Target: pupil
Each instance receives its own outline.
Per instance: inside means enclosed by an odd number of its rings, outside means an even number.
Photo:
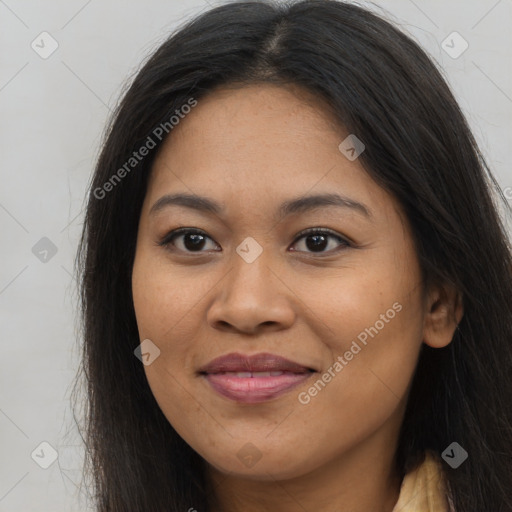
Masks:
[[[324,249],[326,245],[326,236],[324,235],[311,235],[306,238],[306,243],[307,247],[311,250],[316,249]],[[312,244],[308,243],[309,240],[314,239],[318,242],[319,239],[323,239],[320,243],[320,244],[316,243]]]
[[[185,245],[187,249],[199,249],[203,248],[201,244],[204,244],[204,240],[203,235],[199,234],[187,234],[189,235],[185,235],[184,244]],[[191,240],[195,241],[191,244],[187,243],[187,241]]]

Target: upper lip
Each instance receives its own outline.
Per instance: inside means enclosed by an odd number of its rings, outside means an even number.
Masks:
[[[230,353],[214,359],[199,369],[200,373],[211,374],[225,372],[252,372],[285,371],[295,373],[304,373],[314,371],[313,369],[298,363],[274,354],[266,353],[260,353],[252,355],[245,355],[238,353]]]

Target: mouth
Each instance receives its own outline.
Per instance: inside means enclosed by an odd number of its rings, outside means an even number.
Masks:
[[[198,374],[209,383],[212,389],[224,397],[240,403],[259,403],[274,399],[291,390],[311,377],[317,370],[274,354],[261,353],[249,356],[233,353],[215,359],[205,366],[201,367]]]

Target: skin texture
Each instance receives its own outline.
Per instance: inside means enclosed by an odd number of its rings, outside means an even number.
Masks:
[[[314,510],[391,511],[398,498],[401,480],[391,468],[407,396],[422,342],[438,348],[449,344],[463,312],[456,292],[446,286],[425,290],[408,222],[399,204],[369,177],[357,159],[350,162],[337,148],[348,134],[337,125],[324,101],[297,87],[259,84],[242,87],[222,87],[200,100],[192,112],[175,127],[156,158],[141,213],[132,281],[134,305],[141,341],[148,338],[162,351],[152,364],[144,367],[151,390],[166,417],[183,439],[208,462],[208,478],[216,487],[211,499],[213,512],[274,510],[279,511]],[[221,397],[197,372],[200,366],[229,352],[277,354],[318,370],[306,382],[281,396],[260,404],[243,404]],[[306,195],[336,192],[364,204],[372,216],[368,218],[355,209],[330,206],[291,215],[278,221],[275,216],[280,203]],[[180,206],[169,206],[150,215],[151,206],[164,195],[177,192],[207,196],[225,206],[221,214],[206,213]],[[402,308],[378,330],[349,362],[344,356],[360,333],[372,326],[397,302]],[[298,400],[340,357],[348,363],[306,405]],[[170,231],[182,227],[198,228],[208,236],[197,250],[186,236],[178,236],[168,247],[157,245]],[[307,228],[327,228],[351,242],[348,246],[332,235],[319,250],[298,233]],[[235,250],[248,237],[254,238],[264,251],[249,264]],[[261,457],[254,465],[246,465],[240,455],[253,452]]]

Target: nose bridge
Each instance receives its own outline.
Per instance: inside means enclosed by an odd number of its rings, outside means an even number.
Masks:
[[[283,285],[278,277],[277,258],[271,254],[270,249],[264,249],[260,245],[259,255],[254,252],[258,249],[252,240],[246,240],[239,245],[232,259],[232,269],[226,276],[221,285],[220,291],[211,305],[208,315],[210,323],[217,326],[229,324],[233,327],[240,330],[253,331],[260,324],[290,324],[294,317],[292,306],[286,295],[287,287]]]
[[[233,267],[230,278],[228,276],[228,292],[237,296],[241,300],[258,301],[265,300],[267,295],[272,295],[271,290],[276,287],[276,270],[273,270],[276,266],[277,259],[271,254],[271,250],[267,247],[265,248],[253,239],[248,237],[237,247],[232,259]]]

